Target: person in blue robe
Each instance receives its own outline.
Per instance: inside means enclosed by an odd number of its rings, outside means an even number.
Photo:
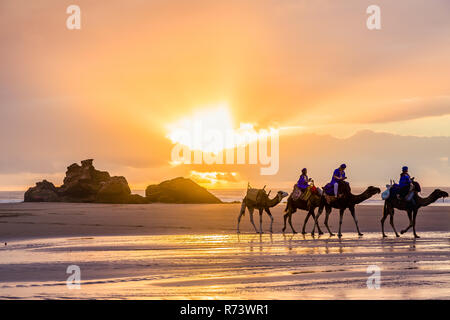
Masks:
[[[337,196],[338,194],[338,183],[347,179],[347,178],[345,175],[346,164],[340,164],[342,165],[338,168],[334,170],[332,178],[330,184],[333,185],[334,191],[334,195]]]
[[[409,167],[406,166],[402,167],[402,173],[400,174],[399,187],[399,192],[398,192],[401,198],[403,198],[409,193],[412,181],[408,172],[408,168]]]
[[[307,170],[308,169],[304,168],[302,169],[302,173],[297,183],[297,187],[303,192],[309,185],[309,183],[311,180],[307,175]]]

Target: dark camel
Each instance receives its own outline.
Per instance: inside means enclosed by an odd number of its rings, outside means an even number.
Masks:
[[[262,228],[262,214],[263,210],[268,214],[271,220],[270,229],[270,233],[272,233],[273,217],[270,211],[270,208],[275,206],[282,201],[282,199],[289,195],[283,191],[278,191],[276,196],[272,199],[269,199],[268,195],[265,195],[266,199],[262,199],[257,203],[244,197],[238,218],[237,233],[240,233],[239,226],[241,218],[245,213],[245,210],[247,207],[250,214],[250,220],[257,234],[258,233],[263,233]],[[259,211],[260,221],[260,230],[258,231],[254,223],[253,216],[254,209],[256,209]]]
[[[387,237],[384,231],[384,223],[388,215],[390,215],[390,223],[395,233],[396,237],[399,237],[394,225],[394,209],[402,210],[407,212],[409,220],[409,226],[405,229],[400,231],[402,235],[409,230],[412,226],[415,239],[416,238],[420,238],[417,234],[415,229],[416,223],[416,218],[419,208],[427,206],[439,199],[442,198],[448,197],[448,193],[439,189],[435,189],[427,198],[421,198],[416,191],[414,196],[415,204],[414,206],[412,202],[403,199],[399,199],[395,196],[389,197],[385,202],[383,210],[383,216],[381,220],[382,233],[383,237]]]
[[[359,236],[364,235],[360,232],[359,228],[355,213],[355,206],[360,203],[372,197],[372,196],[381,192],[380,188],[369,186],[365,191],[358,195],[355,195],[351,193],[349,186],[342,196],[336,199],[329,204],[326,200],[324,196],[322,196],[321,201],[316,219],[315,225],[318,224],[318,219],[325,207],[326,214],[324,223],[331,237],[334,235],[331,231],[328,225],[328,221],[332,208],[339,209],[340,218],[339,223],[339,229],[338,236],[342,237],[341,228],[344,213],[347,208],[349,209],[355,223],[357,231]],[[339,186],[339,190],[341,190],[341,186]]]
[[[320,206],[321,200],[321,196],[317,193],[313,193],[307,201],[299,199],[295,200],[292,199],[292,195],[288,197],[284,218],[284,226],[282,230],[284,233],[286,229],[286,220],[288,219],[289,224],[294,234],[297,233],[294,229],[292,223],[292,214],[296,212],[297,209],[304,210],[308,212],[305,218],[302,230],[302,234],[306,234],[305,228],[308,221],[311,216],[313,217],[314,223],[316,223],[316,220],[314,212],[315,208]],[[318,224],[317,226],[319,234],[323,234]],[[315,226],[310,234],[314,235]]]

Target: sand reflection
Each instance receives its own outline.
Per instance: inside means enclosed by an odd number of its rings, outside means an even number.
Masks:
[[[407,237],[382,239],[378,233],[368,233],[362,238],[347,233],[342,239],[327,236],[313,238],[309,235],[260,234],[207,234],[77,238],[58,238],[13,242],[0,250],[0,295],[5,298],[93,298],[120,299],[124,298],[155,299],[368,299],[450,298],[450,248],[448,232],[425,232],[419,241]],[[75,292],[65,287],[66,267],[71,264],[79,265],[82,272],[82,290]],[[369,291],[366,286],[367,275],[366,267],[374,263],[382,268],[382,289]]]

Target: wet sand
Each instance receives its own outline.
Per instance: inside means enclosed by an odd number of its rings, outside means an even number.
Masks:
[[[0,242],[22,239],[57,237],[101,236],[112,235],[138,235],[212,233],[225,234],[234,233],[236,229],[237,218],[240,208],[240,204],[192,204],[188,205],[166,204],[123,205],[103,204],[43,203],[14,203],[12,204],[0,204]],[[442,206],[421,208],[417,218],[417,230],[419,234],[423,231],[450,231],[450,206]],[[359,205],[356,212],[361,232],[380,232],[380,221],[382,214],[382,206]],[[274,219],[273,232],[278,233],[282,231],[285,204],[281,204],[271,209]],[[343,232],[355,232],[355,226],[352,218],[348,210],[344,216],[342,228]],[[296,231],[300,231],[307,212],[298,210],[293,216],[293,224]],[[405,212],[397,211],[395,218],[395,224],[398,230],[408,226],[408,220]],[[255,232],[249,221],[249,215],[247,211],[241,222],[241,232]],[[329,224],[333,232],[337,232],[338,222],[338,212],[334,209],[330,217]],[[263,212],[263,231],[269,231],[269,217]],[[388,218],[385,224],[388,235],[393,236]],[[259,214],[254,214],[255,225],[259,228]],[[309,233],[314,225],[310,219],[306,229]],[[325,231],[323,223],[325,214],[320,217],[320,226]],[[291,231],[288,225],[286,233]],[[411,236],[410,232],[404,236]]]
[[[410,232],[396,239],[387,223],[388,239],[382,239],[380,231],[381,206],[359,206],[357,211],[360,227],[365,234],[359,238],[354,231],[354,224],[349,213],[344,217],[343,238],[331,237],[326,234],[321,236],[281,234],[283,206],[274,208],[274,234],[254,235],[246,214],[242,222],[242,235],[235,234],[235,224],[240,205],[109,205],[87,204],[0,204],[0,240],[9,244],[0,246],[0,298],[68,299],[73,298],[122,299],[450,299],[450,239],[448,207],[428,207],[419,213],[417,231],[422,238],[415,240]],[[66,284],[68,265],[78,265],[81,271],[81,289],[68,289]],[[381,289],[368,289],[366,282],[369,276],[366,268],[372,264],[381,269]],[[408,223],[405,214],[399,212],[395,222],[400,230]],[[294,226],[300,231],[305,213],[294,214]],[[333,231],[337,231],[336,211],[332,213],[331,224]],[[268,219],[264,216],[264,231],[268,230]]]

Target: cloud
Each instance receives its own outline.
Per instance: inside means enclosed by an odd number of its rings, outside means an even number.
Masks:
[[[358,121],[364,123],[385,123],[403,121],[427,117],[442,116],[450,114],[450,96],[438,96],[436,97],[430,97],[426,98],[418,97],[400,100],[376,107],[364,108],[365,114],[363,118]]]
[[[450,157],[450,137],[424,137],[404,136],[385,133],[377,133],[366,130],[345,139],[339,139],[326,135],[304,134],[292,136],[285,136],[280,139],[280,171],[276,178],[280,181],[294,181],[301,168],[307,167],[310,175],[321,187],[331,179],[332,171],[342,163],[347,163],[347,174],[351,183],[357,186],[377,185],[382,186],[392,178],[398,180],[400,169],[403,165],[409,166],[410,170],[424,186],[449,186],[450,180],[450,171],[448,167],[448,162],[441,160]],[[431,176],[426,173],[432,170],[437,171],[441,174]]]

